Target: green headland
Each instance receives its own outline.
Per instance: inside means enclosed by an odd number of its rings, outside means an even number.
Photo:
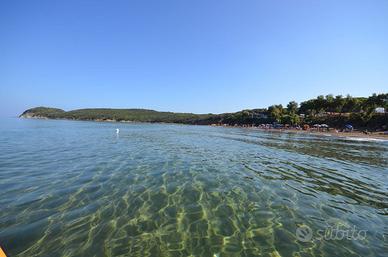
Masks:
[[[331,127],[336,128],[341,128],[347,124],[352,124],[352,126],[362,129],[377,130],[387,130],[388,124],[388,94],[374,94],[368,97],[336,96],[330,95],[317,97],[303,102],[299,104],[294,101],[289,102],[284,108],[281,104],[269,106],[268,108],[264,108],[244,110],[232,113],[212,114],[174,113],[176,112],[161,112],[153,110],[141,109],[125,109],[91,108],[66,111],[61,109],[46,107],[37,107],[26,110],[19,116],[26,118],[65,119],[76,120],[103,121],[132,122],[173,123],[205,125],[254,126],[262,124],[281,124],[289,126],[298,126],[318,124],[326,124]]]

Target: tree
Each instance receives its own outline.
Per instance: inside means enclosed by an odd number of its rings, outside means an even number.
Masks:
[[[307,100],[309,101],[305,101],[300,104],[299,113],[302,114],[308,114],[310,115],[316,112],[312,111],[314,110],[314,101],[316,100]]]
[[[327,106],[327,101],[326,101],[324,96],[323,95],[319,95],[321,96],[318,96],[316,100],[315,99],[314,110],[318,113],[319,113],[325,110]]]
[[[327,112],[333,112],[334,110],[334,98],[332,94],[328,94],[327,96],[326,94],[325,103],[324,110]]]
[[[285,114],[287,115],[283,115],[281,119],[281,122],[284,124],[298,125],[300,123],[300,119],[299,115],[295,114]]]
[[[352,96],[348,95],[347,95],[345,99],[344,105],[343,108],[343,112],[350,113],[348,112],[352,112],[355,106],[355,100]]]
[[[298,125],[300,123],[300,119],[299,115],[295,114],[292,114],[291,117],[291,124],[294,125]]]
[[[268,111],[272,119],[273,119],[277,122],[281,122],[281,120],[283,113],[283,107],[280,103],[280,105],[273,105],[268,108]]]
[[[342,95],[337,95],[334,100],[333,103],[333,111],[338,113],[342,112],[343,107],[345,103],[345,99],[343,99]]]
[[[293,114],[297,113],[298,109],[298,103],[294,101],[292,101],[288,103],[287,108],[289,114]]]

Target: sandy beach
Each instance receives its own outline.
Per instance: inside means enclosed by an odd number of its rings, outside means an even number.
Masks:
[[[375,140],[378,141],[382,140],[384,141],[388,141],[388,134],[384,134],[384,132],[368,132],[368,134],[366,134],[360,131],[346,132],[337,132],[334,130],[325,131],[309,130],[286,129],[273,129],[253,128],[258,130],[276,132],[297,133],[305,133],[314,135],[325,136],[334,136],[344,138],[352,139],[362,141],[362,140],[369,141]]]

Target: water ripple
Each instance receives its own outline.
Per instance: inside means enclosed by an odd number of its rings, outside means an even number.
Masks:
[[[388,155],[388,145],[383,142],[366,142],[304,134],[262,132],[253,130],[158,124],[119,124],[88,122],[18,120],[10,121],[0,128],[0,185],[2,192],[0,199],[0,243],[11,256],[309,256],[384,256],[388,207]],[[333,219],[340,224],[368,231],[366,240],[313,240],[309,242],[300,242],[294,232],[302,225],[308,225],[314,232],[326,228]],[[114,133],[116,126],[121,130],[119,137]]]

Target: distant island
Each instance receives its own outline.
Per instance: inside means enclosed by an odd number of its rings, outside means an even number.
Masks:
[[[45,107],[36,107],[25,111],[19,116],[25,118],[60,119],[96,121],[135,122],[168,123],[175,123],[199,125],[255,126],[263,124],[277,124],[285,126],[299,126],[319,124],[325,124],[331,127],[340,129],[349,124],[360,129],[366,129],[374,131],[380,131],[387,130],[388,126],[388,94],[374,94],[368,97],[336,96],[330,95],[322,96],[302,102],[299,106],[298,102],[292,101],[285,107],[281,105],[272,105],[267,108],[244,110],[234,113],[212,114],[204,114],[161,112],[144,109],[123,109],[93,108],[65,111],[61,109]]]

